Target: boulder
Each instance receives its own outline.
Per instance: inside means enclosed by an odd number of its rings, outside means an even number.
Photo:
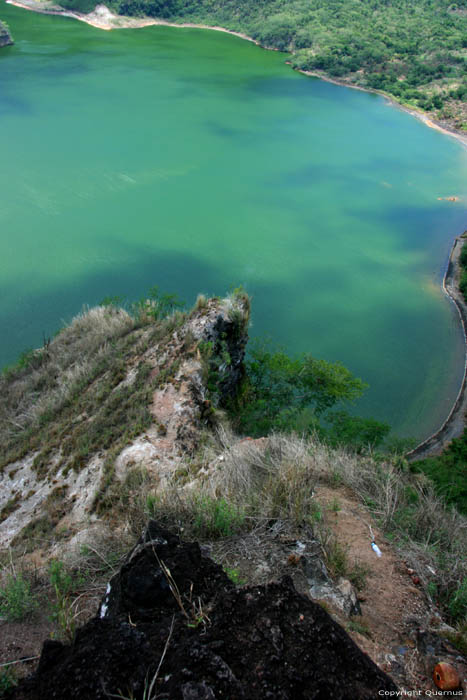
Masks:
[[[197,543],[184,543],[152,521],[113,579],[96,616],[79,630],[72,645],[45,642],[37,672],[18,686],[12,696],[18,700],[51,700],[65,697],[69,700],[105,700],[109,697],[147,698],[151,684],[155,696],[172,700],[211,700],[218,697],[233,700],[368,699],[378,697],[378,693],[394,694],[397,689],[392,680],[371,661],[322,607],[299,594],[289,577],[267,585],[236,588],[218,565],[202,554]]]

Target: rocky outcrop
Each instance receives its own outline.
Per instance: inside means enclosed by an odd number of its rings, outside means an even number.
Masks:
[[[353,615],[361,615],[361,610],[356,593],[350,581],[342,577],[335,584],[332,580],[323,561],[319,550],[318,554],[303,556],[301,560],[308,585],[310,586],[309,591],[310,596],[315,600],[327,601],[348,616]]]
[[[0,21],[0,47],[2,47],[13,44],[13,40],[9,31],[7,27],[4,23]]]
[[[215,422],[217,409],[233,396],[242,377],[249,316],[249,299],[239,292],[225,299],[201,299],[190,313],[175,312],[171,317],[159,318],[157,306],[150,301],[142,305],[136,320],[122,310],[103,307],[92,309],[79,316],[49,344],[30,358],[28,367],[0,380],[4,404],[0,409],[5,419],[2,437],[3,463],[0,473],[0,547],[21,543],[36,549],[44,539],[52,539],[57,529],[81,535],[97,516],[108,513],[121,499],[130,474],[145,474],[148,479],[159,484],[170,478],[181,464],[197,450],[203,427]]]
[[[203,555],[197,543],[185,543],[152,521],[119,572],[112,580],[96,617],[79,630],[72,645],[51,641],[45,642],[37,672],[19,686],[13,696],[25,700],[49,700],[66,697],[72,700],[104,700],[109,697],[131,697],[136,699],[152,697],[186,700],[224,698],[232,700],[298,700],[302,698],[330,699],[345,698],[373,699],[382,693],[395,694],[396,686],[355,644],[322,607],[298,594],[289,578],[268,585],[236,588],[218,565]]]

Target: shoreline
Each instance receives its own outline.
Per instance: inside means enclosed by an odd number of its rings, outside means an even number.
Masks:
[[[465,426],[464,415],[467,415],[467,304],[459,291],[457,281],[459,274],[458,258],[463,244],[467,239],[467,231],[455,238],[450,254],[442,285],[443,290],[450,300],[455,306],[459,315],[464,337],[465,358],[463,379],[458,394],[449,414],[439,429],[406,454],[406,458],[410,460],[423,458],[440,452],[450,440],[461,435]],[[95,28],[107,31],[122,28],[141,28],[149,26],[164,26],[178,28],[208,29],[229,34],[250,42],[267,50],[278,50],[263,45],[248,35],[221,27],[190,23],[173,23],[161,19],[128,17],[114,14],[105,5],[97,5],[93,12],[86,14],[66,10],[49,2],[43,7],[35,0],[6,0],[6,3],[41,14],[69,17],[86,23]],[[375,94],[384,97],[388,104],[410,114],[429,127],[454,138],[467,148],[467,135],[437,122],[421,111],[401,104],[390,95],[382,91],[357,85],[341,80],[332,78],[320,73],[292,68],[297,72],[340,86]],[[286,61],[287,65],[291,66],[290,62]]]
[[[410,107],[402,104],[389,94],[383,91],[350,83],[350,82],[329,77],[317,71],[308,71],[295,68],[291,68],[294,70],[308,76],[317,78],[336,85],[362,91],[368,93],[379,95],[386,99],[390,105],[403,111],[414,117],[423,123],[428,127],[439,131],[460,141],[463,146],[467,148],[467,135],[455,129],[431,119],[428,115],[414,107]],[[291,65],[289,61],[285,63]]]
[[[463,246],[467,241],[467,230],[464,233],[456,237],[452,246],[442,285],[443,290],[455,307],[460,318],[464,339],[464,373],[460,388],[455,401],[447,417],[439,429],[404,455],[410,461],[438,455],[451,440],[462,435],[465,427],[465,421],[464,417],[467,413],[467,303],[459,289],[458,282],[460,275],[459,257]]]
[[[140,18],[114,14],[104,5],[96,5],[94,11],[88,14],[67,10],[50,2],[44,3],[43,8],[38,0],[6,0],[6,3],[24,9],[43,14],[68,17],[84,22],[95,28],[110,31],[114,29],[135,28],[142,28],[150,26],[159,26],[213,30],[232,35],[255,44],[266,50],[279,50],[272,47],[264,46],[258,41],[244,33],[231,30],[218,26],[190,23],[176,23],[148,17]],[[291,69],[310,77],[314,77],[336,85],[378,95],[384,97],[391,106],[398,108],[416,118],[428,127],[436,130],[455,139],[467,149],[467,135],[454,128],[430,118],[427,114],[413,107],[406,106],[402,104],[389,94],[383,91],[354,84],[327,76],[318,71],[309,71],[296,68]],[[291,66],[291,62],[285,61],[287,65]]]
[[[165,20],[147,17],[143,18],[120,15],[116,15],[103,5],[97,5],[94,11],[88,14],[84,14],[71,10],[67,10],[59,6],[44,2],[44,7],[33,0],[5,0],[6,4],[10,4],[14,6],[41,14],[69,17],[85,23],[98,29],[109,31],[115,29],[134,28],[142,28],[150,26],[161,26],[185,28],[206,29],[226,33],[251,42],[259,46],[259,42],[246,34],[218,26],[205,25],[192,23],[172,23]]]

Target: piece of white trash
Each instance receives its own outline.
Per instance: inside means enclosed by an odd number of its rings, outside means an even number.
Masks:
[[[371,546],[373,550],[379,558],[380,556],[381,558],[382,554],[379,548],[374,541],[373,543],[372,541]]]

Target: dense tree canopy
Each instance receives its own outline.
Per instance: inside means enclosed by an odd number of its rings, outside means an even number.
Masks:
[[[333,412],[332,409],[351,403],[360,397],[367,386],[362,380],[353,376],[351,372],[340,363],[331,363],[306,354],[291,358],[282,350],[273,348],[268,341],[258,340],[251,343],[246,363],[246,374],[243,388],[234,406],[230,407],[236,429],[253,436],[262,436],[276,430],[294,431],[301,433],[318,432],[323,439],[333,444],[344,444],[357,450],[380,445],[390,430],[389,426],[372,419],[365,419],[350,415],[342,409]]]

